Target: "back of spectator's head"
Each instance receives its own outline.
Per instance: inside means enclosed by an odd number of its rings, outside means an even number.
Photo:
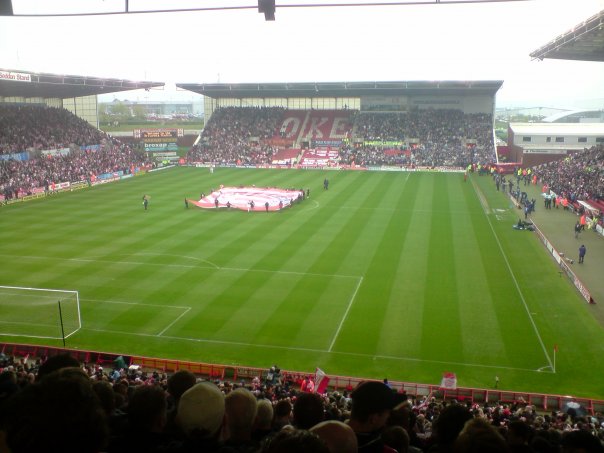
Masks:
[[[131,428],[136,431],[151,432],[161,432],[166,424],[167,416],[167,403],[165,391],[161,387],[153,385],[142,385],[137,387],[129,398],[128,409],[128,421]]]
[[[285,429],[280,431],[275,435],[266,439],[263,443],[260,453],[330,453],[329,449],[323,441],[316,435],[306,430],[290,429]]]
[[[561,444],[563,453],[600,453],[604,452],[604,448],[599,439],[587,431],[582,430],[573,431],[564,433],[562,437]]]
[[[17,381],[17,377],[16,373],[12,370],[5,370],[0,373],[0,405],[13,394],[17,392],[19,388]]]
[[[176,419],[178,424],[187,435],[196,437],[209,438],[217,435],[222,425],[225,412],[225,400],[224,395],[212,382],[200,382],[184,392],[179,401]]]
[[[508,453],[510,450],[502,435],[499,434],[485,419],[470,419],[465,425],[462,431],[459,435],[454,444],[454,453],[482,453],[486,452],[493,453]]]
[[[191,371],[187,370],[179,370],[170,377],[167,382],[167,389],[169,394],[176,400],[180,399],[183,393],[196,384],[196,377]]]
[[[283,399],[279,401],[275,404],[274,411],[274,416],[275,418],[279,418],[290,417],[293,409],[290,401]]]
[[[328,448],[330,453],[357,453],[358,447],[357,437],[351,427],[342,422],[334,420],[328,420],[320,423],[312,427],[309,431],[315,434],[325,442]]]
[[[452,445],[468,420],[472,419],[472,415],[466,406],[458,404],[451,404],[443,409],[433,426],[434,436],[437,443],[441,445]]]
[[[271,428],[273,416],[273,406],[269,399],[261,399],[257,401],[257,410],[255,422],[255,429],[269,430]]]
[[[257,401],[254,395],[248,390],[244,388],[238,388],[228,393],[225,399],[225,411],[226,417],[225,419],[229,437],[234,439],[243,440],[247,440],[250,438],[257,411]]]
[[[351,394],[352,402],[351,419],[361,422],[366,422],[371,415],[389,413],[396,406],[396,398],[394,392],[388,386],[381,382],[371,381],[360,382]]]
[[[39,368],[37,376],[37,380],[41,380],[43,378],[47,375],[53,372],[63,368],[76,367],[80,367],[80,362],[68,353],[63,353],[65,354],[60,354],[49,357]]]
[[[410,439],[408,434],[406,430],[401,426],[396,426],[392,425],[384,428],[381,434],[381,437],[385,445],[386,445],[394,449],[399,453],[407,453],[409,447]]]
[[[507,441],[509,445],[527,445],[531,441],[533,430],[528,424],[519,420],[515,420],[510,422],[508,426],[507,437]]]
[[[116,406],[116,402],[115,393],[113,387],[109,382],[105,381],[95,381],[92,385],[93,390],[97,396],[106,415],[110,415]]]
[[[293,407],[293,424],[299,429],[308,429],[324,420],[324,407],[322,398],[318,395],[314,393],[301,393],[296,400]]]
[[[96,453],[103,448],[108,438],[108,430],[105,415],[98,398],[92,388],[92,382],[82,370],[74,368],[66,368],[46,375],[41,381],[27,386],[7,401],[0,416],[0,427],[6,435],[6,443],[11,453],[43,453],[47,452],[78,453]]]

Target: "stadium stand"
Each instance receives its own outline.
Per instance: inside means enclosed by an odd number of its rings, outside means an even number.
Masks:
[[[559,204],[581,215],[585,213],[600,226],[604,226],[604,146],[596,146],[581,152],[574,153],[562,160],[551,162],[537,166],[532,169],[538,181],[556,195]]]
[[[544,164],[535,167],[534,171],[541,182],[547,184],[554,192],[564,194],[573,202],[577,200],[592,200],[597,203],[604,201],[604,180],[602,176],[604,169],[604,146],[599,146],[580,152],[571,154],[565,159]]]
[[[29,105],[10,105],[0,105],[0,154],[18,153],[30,150],[43,150],[67,147],[71,144],[83,145],[98,144],[105,137],[102,132],[92,127],[84,120],[63,109],[43,106]]]
[[[125,174],[133,173],[135,168],[151,164],[143,154],[96,129],[83,120],[63,109],[40,106],[12,105],[1,105],[0,110],[0,156],[5,157],[0,159],[0,201],[18,198],[37,192],[50,193],[53,189],[53,184],[65,182],[91,182],[100,175],[118,172]]]
[[[375,381],[368,385],[356,380],[337,383],[324,393],[311,395],[301,387],[310,376],[278,370],[240,369],[241,375],[225,376],[224,370],[201,364],[147,359],[147,364],[140,358],[76,351],[70,356],[57,349],[25,346],[22,351],[38,352],[40,356],[18,355],[19,349],[5,344],[0,355],[0,428],[6,435],[6,442],[13,452],[32,451],[95,451],[119,452],[124,451],[183,452],[191,451],[252,452],[264,451],[285,421],[297,430],[308,429],[325,421],[344,421],[355,417],[354,428],[360,447],[370,439],[400,449],[392,451],[469,451],[459,446],[465,441],[472,423],[483,423],[506,451],[561,451],[563,447],[581,442],[593,445],[587,451],[603,451],[600,442],[604,437],[604,416],[589,402],[561,398],[554,408],[539,406],[527,395],[493,391],[497,399],[479,402],[458,392],[448,394],[437,387],[409,389],[400,383]],[[359,432],[360,410],[385,416],[373,434]],[[253,401],[258,405],[272,405],[275,428],[258,428]],[[88,432],[90,448],[84,450],[68,432],[75,422],[69,411],[75,411],[86,419],[78,421],[79,435]],[[53,434],[53,442],[36,441],[40,436],[25,441],[33,432]],[[390,432],[397,426],[405,431],[403,447]],[[59,406],[47,399],[49,389],[58,392]],[[46,413],[51,405],[56,423],[50,423]],[[390,433],[380,439],[380,432]],[[194,433],[194,428],[207,430]]]
[[[300,166],[344,165],[379,166],[385,165],[433,167],[444,166],[463,168],[470,164],[487,164],[495,162],[491,114],[465,114],[458,110],[435,109],[415,110],[404,113],[362,113],[349,110],[285,110],[278,108],[227,107],[219,109],[214,113],[202,135],[200,142],[189,151],[186,159],[190,162],[228,164],[262,164],[281,163],[282,159],[275,156],[285,148],[279,145],[282,140],[292,144],[292,149],[305,148],[299,162]]]
[[[255,164],[270,163],[272,159],[273,149],[266,141],[274,136],[278,128],[278,122],[284,112],[282,108],[242,108],[228,107],[216,111],[204,129],[200,143],[192,148],[187,155],[188,162],[211,162],[219,164]]]

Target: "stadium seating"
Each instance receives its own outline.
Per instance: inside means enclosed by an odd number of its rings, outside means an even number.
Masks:
[[[59,451],[44,449],[44,436],[35,450],[27,450],[36,440],[26,443],[23,433],[32,432],[36,439],[52,427],[54,436],[51,444],[62,451],[136,451],[144,446],[145,451],[182,452],[191,451],[191,439],[182,429],[192,423],[203,423],[218,407],[220,415],[226,409],[230,418],[212,439],[205,439],[203,448],[194,451],[265,452],[266,443],[272,440],[284,424],[293,425],[293,430],[300,430],[305,421],[316,418],[310,410],[316,402],[323,408],[310,427],[320,420],[344,421],[351,418],[351,410],[360,398],[354,391],[362,380],[333,376],[326,393],[311,397],[307,394],[308,382],[322,377],[280,370],[277,366],[266,369],[211,365],[138,357],[126,357],[76,350],[65,356],[62,349],[27,345],[1,344],[0,350],[0,430],[4,430],[11,451]],[[465,421],[479,420],[492,430],[498,442],[510,449],[496,451],[518,451],[518,436],[510,434],[519,430],[527,433],[522,451],[561,451],[561,445],[592,444],[594,449],[580,451],[602,451],[598,443],[604,432],[603,402],[552,396],[516,393],[503,390],[451,389],[383,380],[372,385],[385,393],[390,386],[392,404],[398,404],[391,412],[384,433],[397,426],[405,431],[414,451],[450,451],[456,443],[456,451],[467,451],[459,447],[463,438],[461,434]],[[75,438],[68,434],[74,423],[50,423],[46,415],[49,393],[53,389],[61,393],[61,406],[54,406],[53,415],[58,421],[67,420],[73,411],[92,414],[103,408],[104,417],[94,416],[95,426],[80,422],[79,430],[89,430],[99,436],[89,439],[90,448],[70,447]],[[250,412],[237,411],[231,401],[236,397],[267,406],[270,414],[262,429],[254,430]],[[226,427],[237,425],[233,418],[248,417],[249,435],[235,434]],[[153,411],[158,411],[161,424],[145,425]],[[75,377],[79,382],[78,387],[64,385]],[[185,406],[194,403],[194,412],[185,410]],[[382,440],[389,445],[390,436],[384,434]],[[25,415],[28,421],[26,427],[20,422]],[[33,392],[38,392],[38,398],[27,397]],[[70,396],[70,389],[80,388]]]
[[[346,110],[285,110],[278,108],[240,108],[230,107],[216,110],[203,133],[200,144],[192,148],[187,155],[189,162],[211,162],[223,164],[262,164],[271,163],[273,155],[283,148],[278,142],[286,141],[295,147],[326,148],[339,151],[339,163],[345,165],[368,165],[441,166],[464,167],[471,163],[487,164],[495,160],[491,114],[466,114],[457,110],[416,110],[403,113],[363,113]],[[384,147],[374,142],[401,142],[412,138],[414,145],[404,149],[391,144]]]
[[[98,175],[121,171],[124,175],[131,173],[134,168],[150,164],[142,153],[137,151],[100,131],[66,110],[41,106],[3,105],[0,109],[0,166],[0,201],[13,198],[18,198],[37,192],[51,192],[53,183],[87,181]]]

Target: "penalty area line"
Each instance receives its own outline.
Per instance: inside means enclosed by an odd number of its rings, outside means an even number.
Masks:
[[[332,352],[333,347],[338,337],[342,327],[347,317],[351,307],[355,299],[361,285],[363,281],[363,277],[360,277],[354,292],[349,301],[348,305],[335,333],[328,349],[328,352]]]
[[[170,328],[184,316],[191,310],[191,307],[187,307],[181,314],[170,323],[160,332],[155,336],[161,336]]]

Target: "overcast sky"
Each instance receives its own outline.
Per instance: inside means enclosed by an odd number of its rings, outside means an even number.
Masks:
[[[604,8],[604,0],[537,0],[522,2],[479,4],[433,4],[414,6],[387,6],[312,8],[285,8],[278,5],[318,2],[295,0],[277,0],[276,20],[268,23],[256,9],[76,17],[0,17],[0,68],[7,69],[167,82],[164,92],[134,92],[115,94],[119,99],[195,99],[197,95],[174,91],[173,83],[236,82],[271,82],[409,80],[503,80],[504,84],[497,96],[498,107],[527,106],[604,108],[604,63],[548,60],[531,62],[530,53]],[[13,0],[14,14],[26,14],[119,11],[125,0]],[[254,0],[130,0],[130,10],[188,8],[221,5],[258,5]]]

